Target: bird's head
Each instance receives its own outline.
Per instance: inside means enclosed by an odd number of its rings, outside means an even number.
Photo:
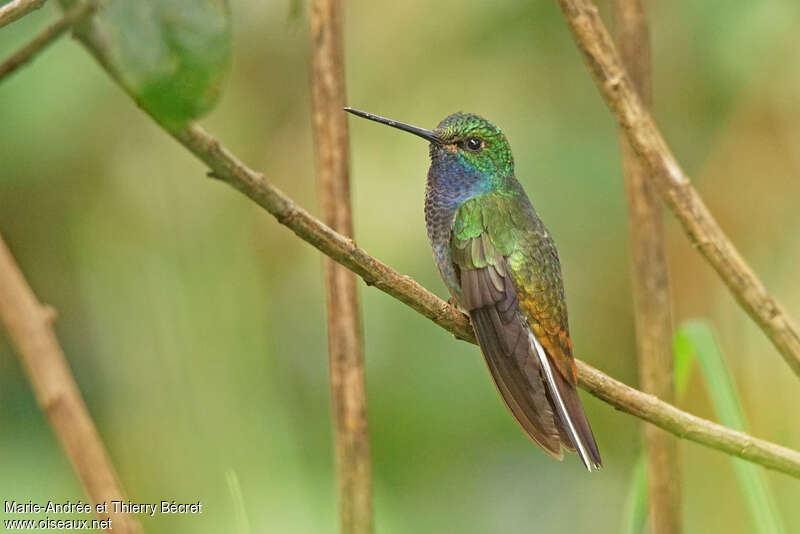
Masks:
[[[455,113],[443,119],[434,130],[428,130],[347,107],[345,110],[355,115],[400,129],[430,141],[430,153],[433,164],[456,161],[471,171],[475,171],[487,177],[511,177],[514,171],[514,164],[510,146],[505,136],[499,128],[484,118],[470,113]]]
[[[434,132],[439,142],[431,144],[431,156],[434,161],[440,158],[456,157],[462,164],[479,172],[484,175],[490,175],[502,177],[512,176],[514,168],[514,164],[510,146],[505,136],[499,128],[489,121],[477,115],[459,112],[451,115],[440,122]]]

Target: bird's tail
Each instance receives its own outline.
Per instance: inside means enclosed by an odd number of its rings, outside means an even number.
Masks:
[[[532,351],[536,354],[539,360],[550,397],[554,406],[558,419],[560,433],[569,437],[570,443],[566,445],[575,450],[588,470],[599,469],[602,463],[594,436],[581,403],[575,386],[567,382],[558,370],[554,371],[546,352],[533,333],[529,331],[529,337]]]

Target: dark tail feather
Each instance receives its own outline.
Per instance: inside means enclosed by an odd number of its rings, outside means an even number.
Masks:
[[[594,436],[581,403],[575,386],[567,382],[557,369],[554,369],[544,349],[532,333],[530,335],[532,351],[537,354],[542,365],[545,380],[548,385],[551,400],[555,408],[559,425],[559,434],[563,437],[569,436],[571,448],[577,452],[586,467],[590,471],[601,468],[602,463]]]
[[[546,388],[539,378],[533,383],[529,383],[524,372],[518,366],[516,352],[527,357],[528,351],[526,335],[522,330],[521,323],[503,325],[498,319],[497,309],[487,307],[471,311],[470,313],[484,357],[496,386],[509,410],[528,436],[549,455],[557,459],[562,458],[555,414],[551,410],[546,394]]]
[[[507,268],[502,261],[500,272],[491,265],[485,268],[465,269],[460,272],[462,292],[461,304],[469,311],[478,341],[495,384],[511,413],[530,438],[552,457],[562,459],[562,447],[577,451],[589,471],[600,466],[599,454],[574,386],[565,382],[530,329],[526,320],[522,317],[512,279],[507,275]],[[483,258],[483,251],[479,248],[479,257]]]
[[[592,465],[596,469],[602,467],[602,463],[598,448],[595,439],[578,394],[577,389],[566,381],[560,373],[556,371],[553,374],[555,378],[556,385],[559,389],[560,394],[573,425],[582,443]],[[559,420],[560,427],[566,426],[566,422]],[[585,459],[583,459],[588,470],[592,469],[587,463]],[[577,444],[572,445],[578,450]],[[568,433],[567,429],[563,430]]]

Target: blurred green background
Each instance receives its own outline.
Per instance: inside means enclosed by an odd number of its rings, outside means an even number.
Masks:
[[[204,176],[205,168],[150,121],[74,41],[64,39],[0,86],[0,230],[40,298],[58,309],[57,333],[130,499],[140,503],[169,499],[205,502],[205,515],[141,518],[147,533],[234,531],[236,504],[225,473],[237,476],[252,533],[336,533],[336,506],[320,255],[240,194]],[[560,247],[576,355],[634,386],[636,373],[626,212],[615,124],[594,86],[555,2],[378,2],[348,1],[346,35],[349,104],[429,128],[457,109],[479,113],[501,125],[512,143],[520,179]],[[641,422],[583,395],[603,455],[605,470],[588,476],[575,456],[554,463],[527,440],[501,404],[478,352],[378,290],[361,287],[377,533],[436,532],[619,532],[633,463],[641,447]],[[721,225],[792,317],[800,317],[800,211],[800,49],[797,45],[800,5],[796,1],[682,0],[651,4],[656,117],[666,137]],[[307,7],[285,1],[232,0],[234,39],[231,71],[218,107],[202,122],[237,155],[312,212],[317,212],[309,108],[309,44]],[[705,316],[715,328],[734,377],[753,435],[800,449],[800,387],[792,373],[667,214],[668,246],[675,321]],[[428,148],[419,140],[365,121],[350,121],[355,234],[365,250],[445,296],[426,243],[422,210]],[[0,499],[86,499],[34,398],[4,332],[0,342]],[[727,456],[681,441],[685,532],[753,532]],[[59,13],[53,3],[0,32],[0,56],[6,56]],[[766,474],[787,526],[800,524],[800,484],[787,476]],[[695,369],[681,407],[703,417],[716,418],[702,379]],[[610,22],[609,3],[600,6]]]

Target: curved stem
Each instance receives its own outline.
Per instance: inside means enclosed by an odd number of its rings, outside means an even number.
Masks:
[[[55,335],[52,324],[55,318],[55,310],[39,302],[0,236],[0,318],[7,328],[31,384],[37,401],[62,445],[93,506],[115,500],[125,500],[113,467],[71,372],[68,363]],[[111,519],[105,530],[108,532],[134,534],[142,531],[134,517],[117,512],[110,505],[105,513],[97,514],[99,520]]]
[[[13,0],[0,7],[0,28],[26,15],[35,10],[39,9],[48,0]]]
[[[20,67],[34,58],[39,53],[58,38],[74,24],[93,12],[97,6],[95,1],[85,1],[77,4],[71,8],[57,21],[43,30],[30,41],[15,52],[0,64],[0,80],[14,72]]]
[[[719,226],[681,168],[637,93],[623,66],[619,55],[593,3],[589,0],[558,0],[579,47],[605,100],[615,115],[624,134],[667,204],[681,222],[690,239],[723,280],[737,301],[773,343],[795,374],[800,375],[800,332],[791,319],[766,289]]]

